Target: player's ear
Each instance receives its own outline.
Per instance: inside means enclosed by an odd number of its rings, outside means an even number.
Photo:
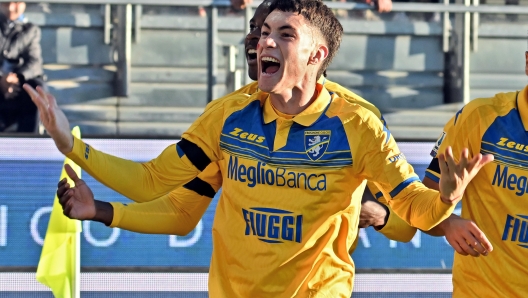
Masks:
[[[329,51],[327,46],[320,44],[312,53],[312,54],[310,57],[309,64],[314,65],[316,65],[322,63],[323,60],[327,58]]]

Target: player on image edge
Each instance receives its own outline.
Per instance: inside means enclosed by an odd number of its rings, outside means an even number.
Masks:
[[[479,154],[493,154],[495,158],[494,162],[486,164],[468,185],[464,193],[461,216],[452,215],[435,228],[441,236],[444,229],[466,229],[469,233],[446,239],[459,251],[471,249],[483,245],[473,238],[477,227],[482,230],[493,245],[493,253],[484,258],[469,258],[455,253],[453,268],[453,297],[525,297],[527,292],[528,262],[526,256],[528,245],[528,205],[525,198],[528,188],[528,84],[523,90],[497,94],[493,97],[475,99],[466,105],[445,125],[443,133],[431,153],[433,160],[428,168],[424,182],[430,188],[437,189],[440,172],[437,153],[452,145],[455,156],[465,148],[469,148],[469,157]],[[528,77],[528,52],[525,52],[525,72]]]

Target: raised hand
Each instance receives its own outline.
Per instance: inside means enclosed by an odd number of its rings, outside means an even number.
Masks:
[[[231,0],[231,3],[232,7],[238,10],[241,9],[245,9],[247,5],[251,4],[252,2],[252,0]]]
[[[487,256],[493,249],[492,245],[485,235],[473,221],[461,218],[455,215],[451,215],[451,216],[438,225],[442,230],[449,244],[460,254],[465,256],[470,255],[477,257],[481,255]]]
[[[23,87],[29,95],[39,110],[39,115],[43,125],[48,133],[53,139],[60,152],[64,154],[71,152],[73,145],[73,137],[70,130],[70,126],[68,120],[65,115],[58,106],[55,98],[51,94],[46,92],[39,86],[35,90],[29,84],[24,84]]]
[[[483,155],[479,153],[470,160],[468,160],[468,149],[464,149],[461,154],[460,160],[458,164],[454,161],[452,147],[447,147],[445,154],[439,154],[438,159],[441,172],[439,187],[442,201],[447,204],[455,204],[461,199],[466,187],[479,171],[483,167],[494,159],[493,155]]]
[[[68,175],[76,185],[72,188],[67,182],[66,178],[61,180],[58,184],[57,194],[59,201],[63,208],[63,214],[72,219],[85,220],[90,220],[94,218],[96,214],[96,208],[93,193],[83,180],[80,179],[72,168],[66,163],[65,168]]]

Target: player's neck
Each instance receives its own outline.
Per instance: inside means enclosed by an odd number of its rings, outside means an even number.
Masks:
[[[270,98],[271,102],[276,109],[280,112],[286,114],[292,115],[296,115],[300,113],[306,109],[318,96],[318,92],[316,86],[316,80],[312,78],[312,79],[303,80],[295,86],[291,88],[287,88],[279,92],[275,92],[270,94]]]

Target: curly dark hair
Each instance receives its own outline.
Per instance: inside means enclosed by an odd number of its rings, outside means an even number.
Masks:
[[[321,32],[321,36],[325,39],[329,51],[327,57],[323,62],[318,72],[317,77],[319,77],[323,74],[330,63],[335,56],[339,48],[342,38],[343,30],[342,26],[332,11],[320,0],[275,0],[270,6],[270,13],[274,10],[279,10],[285,12],[293,12],[303,16],[307,21]]]

